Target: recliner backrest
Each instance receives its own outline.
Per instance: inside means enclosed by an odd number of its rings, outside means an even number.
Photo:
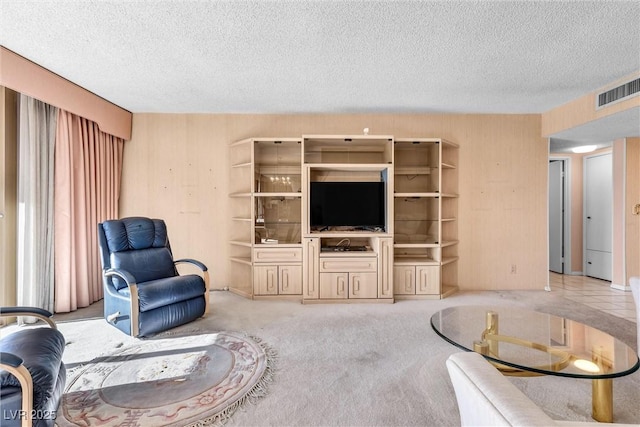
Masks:
[[[125,270],[133,275],[137,283],[141,283],[177,275],[169,243],[166,226],[163,220],[140,217],[132,217],[119,220],[110,220],[99,224],[99,240],[103,269],[113,268]],[[117,289],[126,288],[126,283],[120,278],[113,276],[105,280]]]

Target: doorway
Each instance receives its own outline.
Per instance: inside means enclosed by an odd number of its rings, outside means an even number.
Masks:
[[[548,199],[548,214],[549,270],[561,274],[571,274],[571,226],[570,215],[571,211],[570,182],[570,158],[550,156],[549,160]]]

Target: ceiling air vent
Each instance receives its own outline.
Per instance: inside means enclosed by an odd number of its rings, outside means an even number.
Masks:
[[[599,94],[597,98],[597,104],[596,109],[601,108],[615,102],[623,100],[632,96],[636,94],[640,93],[640,78],[636,79],[606,91]]]

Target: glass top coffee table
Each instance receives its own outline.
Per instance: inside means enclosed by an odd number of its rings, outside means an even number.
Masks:
[[[504,374],[521,376],[550,375],[589,379],[593,380],[592,397],[592,415],[595,420],[603,422],[613,422],[613,402],[612,379],[634,373],[640,366],[638,354],[624,342],[602,331],[576,321],[547,314],[514,307],[456,306],[439,311],[431,317],[431,326],[442,338],[462,349],[481,353]]]

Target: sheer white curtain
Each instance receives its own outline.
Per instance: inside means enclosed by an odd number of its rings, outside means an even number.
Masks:
[[[18,233],[17,300],[18,304],[38,307],[53,311],[54,281],[53,246],[54,242],[53,205],[54,173],[54,148],[56,132],[57,108],[21,94],[20,96],[18,174]]]

